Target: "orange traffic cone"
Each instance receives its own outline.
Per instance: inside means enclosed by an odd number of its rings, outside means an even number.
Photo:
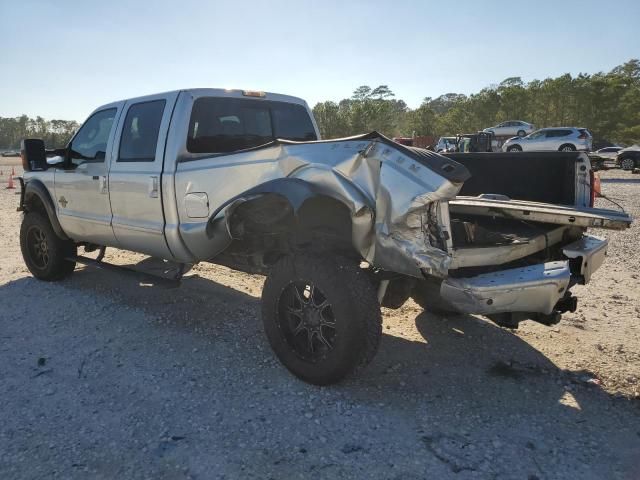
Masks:
[[[597,197],[601,197],[601,182],[600,177],[597,172],[594,175],[593,187],[592,187]]]
[[[15,187],[13,179],[13,175],[11,175],[9,176],[8,187],[7,185],[6,189],[15,189]]]

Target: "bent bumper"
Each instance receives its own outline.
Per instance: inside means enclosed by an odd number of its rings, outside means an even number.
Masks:
[[[586,236],[564,247],[563,252],[568,259],[489,273],[467,278],[449,278],[442,282],[440,292],[443,299],[460,312],[465,313],[489,315],[508,312],[518,312],[550,314],[557,310],[558,303],[568,295],[569,288],[576,283],[587,283],[593,273],[603,262],[606,254],[607,240]]]

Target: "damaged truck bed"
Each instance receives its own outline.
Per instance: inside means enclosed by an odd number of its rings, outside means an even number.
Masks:
[[[377,132],[323,142],[307,104],[296,97],[236,90],[199,89],[165,93],[107,104],[95,111],[66,147],[47,163],[43,143],[27,139],[23,145],[24,181],[20,209],[25,212],[21,241],[26,264],[36,277],[52,281],[72,273],[78,247],[91,251],[112,246],[179,262],[180,274],[196,263],[205,261],[267,275],[262,300],[265,331],[280,361],[297,376],[315,384],[333,383],[373,358],[381,333],[380,305],[398,309],[410,296],[425,309],[486,315],[501,325],[515,327],[520,320],[533,319],[548,324],[558,321],[561,312],[575,309],[576,300],[569,291],[575,283],[586,283],[604,260],[608,241],[585,234],[588,227],[626,229],[632,219],[623,212],[593,208],[592,173],[588,155],[576,152],[534,153],[439,154],[394,143]],[[90,133],[98,124],[106,143],[93,145]]]

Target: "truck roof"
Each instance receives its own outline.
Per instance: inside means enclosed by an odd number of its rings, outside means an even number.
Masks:
[[[189,88],[148,94],[148,95],[123,99],[107,103],[98,107],[94,111],[102,109],[123,101],[143,101],[150,96],[185,92],[190,93],[195,97],[207,96],[254,99],[258,98],[266,100],[277,101],[302,105],[308,109],[308,106],[305,100],[298,97],[276,93],[251,90],[217,88]]]

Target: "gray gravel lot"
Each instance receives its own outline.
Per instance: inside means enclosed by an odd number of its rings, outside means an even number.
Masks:
[[[384,332],[380,350],[369,369],[339,386],[319,388],[297,381],[276,361],[264,337],[259,312],[259,297],[263,279],[211,265],[198,265],[177,289],[145,283],[135,276],[80,266],[69,280],[53,284],[36,281],[27,272],[19,253],[17,195],[5,188],[6,175],[0,178],[0,479],[72,478],[195,479],[224,478],[361,478],[622,479],[640,479],[640,313],[638,223],[625,232],[598,232],[611,238],[609,258],[590,285],[576,288],[581,308],[551,329],[528,321],[515,333],[473,316],[440,317],[422,312],[410,301],[401,310],[383,310]],[[637,216],[640,212],[640,176],[618,171],[603,172],[603,190]],[[136,254],[111,249],[105,259],[118,264],[155,264]]]

